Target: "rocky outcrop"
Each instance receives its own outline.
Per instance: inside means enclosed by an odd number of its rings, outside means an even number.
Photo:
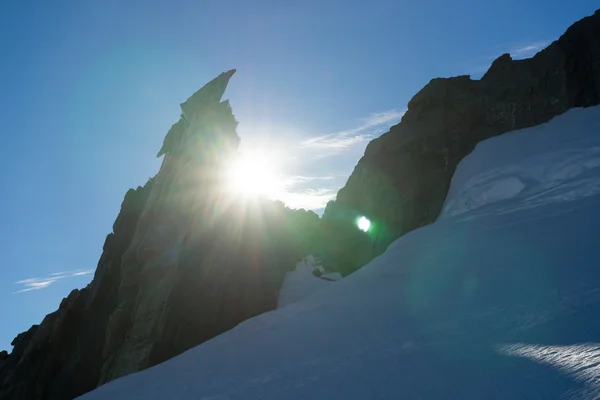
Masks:
[[[507,54],[500,56],[479,81],[466,76],[444,79],[434,79],[412,98],[400,123],[378,138],[369,143],[363,156],[334,202],[330,202],[324,212],[321,255],[328,269],[351,273],[385,250],[388,244],[405,233],[435,220],[441,211],[455,167],[481,140],[510,131],[543,123],[573,107],[584,107],[600,104],[600,9],[592,16],[585,18],[571,26],[562,37],[529,60],[514,60]],[[355,222],[361,215],[371,219],[371,228],[366,234],[356,229]]]
[[[181,105],[182,118],[171,128],[159,153],[164,159],[159,172],[143,186],[127,192],[111,234],[107,236],[93,280],[85,289],[73,291],[62,301],[57,311],[46,316],[43,322],[15,338],[13,352],[0,362],[0,399],[71,399],[115,378],[146,368],[172,357],[234,326],[243,320],[276,307],[278,291],[286,271],[292,269],[305,252],[320,220],[315,214],[286,209],[281,203],[258,200],[251,205],[239,200],[224,189],[222,172],[237,150],[239,139],[236,133],[236,122],[228,102],[220,100],[234,71],[228,71],[210,82]],[[308,230],[304,239],[296,234],[299,229]]]
[[[0,351],[0,371],[2,370],[6,360],[8,357],[8,352],[4,350],[5,351]]]
[[[103,362],[102,350],[104,346],[107,321],[117,306],[117,291],[121,274],[120,260],[130,242],[151,185],[149,182],[145,187],[130,191],[126,194],[118,217],[113,226],[113,232],[107,236],[93,281],[88,287],[82,290],[74,290],[61,303],[57,311],[46,316],[40,325],[35,325],[28,331],[17,336],[12,343],[14,351],[8,356],[5,366],[0,372],[0,399],[70,399],[96,387]]]

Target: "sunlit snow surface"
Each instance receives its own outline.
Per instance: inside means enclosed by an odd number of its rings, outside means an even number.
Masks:
[[[460,164],[449,193],[449,198],[445,205],[443,215],[459,215],[469,212],[468,218],[483,215],[504,213],[527,209],[549,204],[570,202],[600,193],[600,176],[595,169],[600,166],[600,124],[596,109],[575,109],[547,124],[542,125],[522,131],[516,131],[485,141],[477,146],[477,150]]]
[[[435,224],[413,231],[393,243],[385,253],[354,274],[298,302],[247,321],[232,330],[157,367],[114,381],[87,395],[84,399],[296,399],[600,399],[600,240],[597,235],[600,224],[600,155],[600,108],[575,109],[545,125],[500,136],[480,144],[458,167],[442,216]]]

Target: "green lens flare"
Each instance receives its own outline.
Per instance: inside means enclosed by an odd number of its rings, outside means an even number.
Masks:
[[[366,217],[363,216],[359,218],[357,223],[359,229],[367,233],[370,227],[371,223]]]

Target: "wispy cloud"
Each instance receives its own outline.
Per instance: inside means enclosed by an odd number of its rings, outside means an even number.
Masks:
[[[295,175],[293,176],[286,177],[283,181],[282,185],[287,188],[287,187],[291,187],[296,185],[318,181],[328,181],[332,180],[336,177],[335,175],[323,176],[309,176]]]
[[[313,137],[305,130],[291,129],[285,126],[271,125],[262,122],[252,125],[240,125],[239,133],[242,138],[243,151],[250,152],[254,149],[263,154],[267,150],[281,174],[277,178],[277,183],[268,197],[283,201],[288,207],[314,210],[324,208],[329,200],[335,199],[338,191],[344,184],[362,154],[368,141],[387,130],[402,118],[404,111],[394,109],[370,114],[358,120],[353,128]],[[335,171],[322,176],[321,171]]]
[[[295,191],[287,191],[280,196],[280,198],[288,207],[296,209],[303,208],[309,210],[314,210],[324,208],[329,201],[336,198],[338,187],[329,187],[327,188],[313,188]]]
[[[523,59],[531,57],[544,48],[548,46],[551,42],[547,40],[541,40],[537,41],[525,42],[492,46],[489,54],[481,54],[469,60],[459,63],[459,67],[466,73],[470,74],[475,78],[479,78],[486,72],[487,72],[493,61],[503,54],[509,53],[513,59]]]
[[[342,187],[348,176],[347,174],[330,174],[321,176],[313,176],[295,175],[285,178],[282,183],[282,189],[277,198],[283,201],[289,207],[298,209],[301,208],[312,210],[324,208],[328,201],[335,199],[338,191]]]
[[[389,128],[389,126],[398,122],[405,112],[395,109],[382,112],[373,113],[359,121],[356,127],[349,129],[300,141],[295,149],[296,153],[300,152],[304,160],[309,156],[311,163],[304,163],[301,169],[305,172],[309,169],[313,171],[330,169],[330,165],[339,161],[347,163],[352,154],[362,152],[360,145],[366,146],[366,142]],[[348,164],[348,174],[313,175],[306,172],[288,176],[283,179],[280,192],[274,197],[284,202],[288,207],[314,210],[324,208],[328,201],[335,199],[338,191],[343,185],[355,164],[354,160]]]
[[[384,112],[374,113],[364,119],[358,127],[313,138],[301,142],[300,146],[304,148],[314,148],[327,149],[334,153],[338,152],[346,148],[370,139],[387,127],[390,123],[400,120],[405,111],[395,110],[390,110]]]
[[[85,271],[81,271],[73,272],[71,276],[75,277],[76,276],[82,276],[90,274],[94,272],[94,270],[83,270]]]
[[[67,271],[52,273],[44,277],[40,277],[24,279],[16,282],[15,283],[23,286],[24,288],[20,290],[13,292],[13,294],[16,294],[30,291],[43,289],[48,287],[57,281],[63,279],[87,275],[93,273],[95,270],[75,270],[71,271]]]
[[[540,41],[536,42],[525,44],[518,46],[512,48],[509,52],[512,58],[519,59],[528,58],[534,55],[541,50],[549,45],[551,41]]]

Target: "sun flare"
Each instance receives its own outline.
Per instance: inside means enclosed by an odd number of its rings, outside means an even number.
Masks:
[[[280,179],[277,172],[277,166],[272,156],[264,152],[251,152],[239,154],[232,164],[230,168],[228,177],[229,185],[233,192],[247,196],[259,196],[272,197],[276,196],[280,188]]]

